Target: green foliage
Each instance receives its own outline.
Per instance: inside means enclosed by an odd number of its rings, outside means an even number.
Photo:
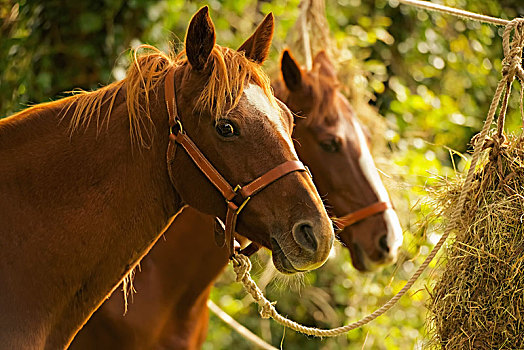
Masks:
[[[2,83],[0,90],[0,115],[7,115],[24,108],[29,103],[43,102],[74,88],[90,89],[111,81],[111,71],[116,57],[127,48],[131,40],[142,34],[148,21],[140,20],[149,5],[149,1],[67,1],[50,0],[42,3],[28,0],[21,0],[1,9],[7,18],[1,27],[1,37],[10,39],[0,41],[0,79]]]
[[[326,0],[326,7],[331,33],[340,54],[342,72],[351,64],[367,72],[363,84],[374,97],[373,103],[387,122],[386,134],[373,136],[386,139],[389,153],[377,155],[378,164],[390,177],[385,180],[399,212],[406,233],[399,263],[372,274],[361,274],[351,267],[349,255],[343,247],[337,247],[337,254],[320,269],[303,276],[303,283],[282,279],[269,283],[267,293],[270,299],[278,300],[277,309],[300,322],[325,328],[354,321],[374,310],[400,289],[425,257],[438,237],[439,222],[425,222],[429,208],[423,204],[424,188],[434,177],[451,174],[454,166],[464,167],[464,160],[448,149],[466,153],[470,137],[477,132],[485,116],[500,73],[502,56],[500,28],[397,5],[396,1]],[[0,116],[6,116],[24,108],[29,104],[47,101],[75,88],[92,89],[124,76],[127,60],[126,49],[147,42],[167,51],[170,39],[180,48],[189,18],[203,3],[178,0],[153,1],[141,0],[44,1],[21,0],[0,5]],[[403,349],[420,348],[424,341],[426,282],[420,281],[395,308],[369,325],[334,339],[315,339],[284,330],[274,322],[258,318],[256,307],[245,294],[228,269],[212,291],[212,299],[240,322],[275,345],[290,349]],[[238,48],[266,12],[273,11],[276,18],[275,40],[268,64],[269,71],[275,71],[279,55],[299,13],[299,0],[271,1],[209,0],[208,4],[217,29],[217,39],[220,44]],[[510,19],[524,12],[524,6],[518,0],[448,0],[443,3],[468,10]],[[205,349],[252,349],[251,345],[212,315]],[[262,253],[254,265],[254,276],[260,280],[269,257]],[[508,116],[509,128],[515,129],[521,123],[518,114]],[[510,110],[517,111],[518,98],[511,98]]]

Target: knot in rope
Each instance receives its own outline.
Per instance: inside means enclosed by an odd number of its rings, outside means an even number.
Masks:
[[[277,310],[273,307],[276,303],[277,302],[273,302],[271,303],[266,303],[260,307],[260,311],[259,312],[262,318],[268,319],[274,315],[274,311],[276,311]]]
[[[489,156],[489,160],[492,162],[496,161],[501,153],[508,148],[508,140],[506,135],[503,133],[499,136],[500,135],[494,136],[496,135],[487,136],[483,146],[482,150],[490,149]]]
[[[503,35],[503,46],[504,54],[502,74],[508,82],[512,82],[516,75],[521,81],[524,81],[524,71],[522,67],[522,58],[524,39],[524,18],[515,18],[506,25]],[[513,39],[510,44],[511,31],[514,31]]]
[[[248,274],[252,267],[251,263],[248,257],[245,256],[241,254],[235,254],[231,259],[233,263],[233,268],[235,272],[236,276],[236,282],[240,282],[244,280]]]
[[[270,303],[264,296],[262,292],[251,278],[249,274],[252,267],[251,263],[248,257],[244,255],[240,254],[235,254],[231,259],[233,263],[233,268],[236,275],[236,281],[242,283],[247,291],[259,305],[260,309],[260,313],[261,317],[266,318],[275,317],[276,314],[278,314],[274,306],[276,302]]]
[[[521,84],[521,98],[520,103],[521,115],[524,122],[524,108],[523,104],[524,94],[524,70],[522,67],[522,57],[524,42],[524,19],[520,18],[515,18],[506,25],[503,35],[503,47],[504,55],[502,73],[502,78],[498,85],[494,100],[497,100],[496,104],[491,106],[496,108],[503,91],[504,92],[497,125],[497,134],[502,144],[505,120],[512,83],[516,76]],[[510,44],[510,38],[513,31],[513,38]],[[490,113],[495,112],[490,109]]]

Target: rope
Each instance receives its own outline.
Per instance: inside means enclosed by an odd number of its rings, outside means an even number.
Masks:
[[[311,0],[303,0],[300,5],[301,7],[301,17],[300,15],[301,24],[300,22],[302,33],[304,50],[305,56],[306,68],[308,71],[312,69],[312,60],[311,47],[308,26],[308,14],[309,8],[311,4]]]
[[[448,14],[467,19],[475,20],[480,22],[503,26],[509,25],[510,21],[498,18],[492,17],[454,8],[442,5],[432,3],[428,1],[412,0],[396,0],[401,3],[412,6],[423,8],[429,10],[443,13]]]
[[[301,0],[299,4],[299,14],[292,30],[288,34],[291,39],[291,33],[299,34],[297,38],[292,40],[292,47],[303,53],[304,61],[306,70],[311,70],[313,65],[313,58],[315,54],[321,51],[325,51],[330,58],[336,56],[335,51],[330,36],[325,7],[325,0]]]
[[[418,269],[399,292],[381,307],[372,313],[358,321],[347,325],[331,329],[320,329],[301,325],[280,315],[272,303],[267,300],[249,274],[251,263],[248,257],[236,254],[231,259],[236,276],[236,280],[243,283],[245,289],[259,305],[262,318],[272,318],[279,323],[301,333],[322,337],[330,337],[339,335],[360,327],[375,319],[390,309],[411,287],[436,255],[456,225],[462,213],[467,195],[470,190],[477,164],[498,106],[505,86],[512,83],[516,76],[523,85],[524,81],[524,71],[522,67],[522,46],[524,38],[524,19],[517,18],[507,23],[503,36],[504,58],[503,62],[502,77],[498,84],[483,127],[479,136],[475,138],[473,155],[456,209],[453,213],[444,233],[433,249]],[[512,31],[516,32],[510,45],[510,36]],[[506,111],[501,109],[500,118],[504,118]],[[509,87],[505,94],[509,94]],[[507,109],[507,104],[502,107]]]
[[[505,116],[507,109],[508,102],[512,84],[510,82],[506,82],[504,98],[503,97],[500,113],[498,118],[497,129],[497,138],[502,141],[503,136],[505,120]]]
[[[208,299],[207,304],[208,308],[217,316],[223,321],[236,331],[241,335],[254,344],[263,349],[268,350],[279,350],[260,338],[235,320],[224,311],[212,301],[213,300]]]

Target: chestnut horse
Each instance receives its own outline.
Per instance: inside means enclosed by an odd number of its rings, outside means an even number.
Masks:
[[[269,50],[271,35],[251,37],[240,52],[215,45],[215,31],[206,6],[193,15],[185,40],[185,57],[171,58],[157,51],[135,59],[125,79],[95,91],[36,106],[0,121],[0,345],[7,349],[58,349],[67,347],[76,332],[152,246],[176,214],[187,204],[224,221],[227,212],[224,197],[210,180],[223,176],[223,183],[246,184],[258,176],[270,174],[275,181],[252,198],[238,218],[237,231],[260,245],[275,248],[275,254],[296,270],[306,270],[318,267],[327,259],[334,238],[331,222],[308,174],[300,167],[291,140],[292,114],[275,101],[270,89],[269,80],[259,67]],[[212,177],[191,159],[187,143],[190,137],[212,165],[203,168],[215,170]],[[281,164],[292,164],[291,172],[282,173]],[[275,169],[281,174],[275,179]]]
[[[377,266],[390,263],[396,260],[397,252],[402,242],[402,230],[397,215],[392,207],[388,194],[381,180],[370,152],[366,137],[351,105],[339,90],[340,84],[337,79],[336,70],[324,51],[318,52],[313,61],[313,67],[311,71],[302,70],[286,49],[281,57],[281,67],[282,79],[274,85],[275,95],[281,100],[295,113],[304,118],[295,118],[294,136],[299,140],[295,145],[300,158],[310,168],[319,193],[326,196],[331,212],[341,229],[337,234],[337,238],[349,249],[354,267],[362,271],[374,270]]]
[[[126,315],[122,316],[125,302],[119,293],[112,296],[94,315],[76,337],[71,346],[72,350],[105,349],[199,349],[206,338],[208,319],[208,312],[206,304],[213,282],[227,264],[228,257],[227,250],[218,248],[213,241],[213,218],[202,214],[191,208],[186,208],[177,217],[166,233],[165,241],[160,240],[142,262],[140,271],[135,275],[134,286],[137,291]],[[312,94],[302,105],[307,107],[306,101],[322,106],[325,113],[295,106],[295,110],[303,116],[297,118],[293,136],[297,150],[315,175],[314,179],[321,192],[326,194],[327,201],[335,214],[341,215],[358,210],[379,200],[379,191],[385,191],[380,182],[369,182],[365,175],[376,171],[373,162],[360,162],[361,154],[369,151],[363,138],[359,138],[358,133],[362,134],[360,125],[346,99],[339,93],[332,65],[323,52],[315,57],[313,70],[309,72],[300,71],[301,84],[311,84]],[[362,220],[367,224],[342,231],[342,239],[354,239],[350,236],[356,231],[359,240],[369,242],[364,247],[373,256],[377,250],[383,257],[380,263],[392,262],[402,238],[400,227],[386,223],[387,217],[382,212]],[[289,73],[289,65],[298,68],[287,52],[283,52],[282,61],[283,81],[275,85],[277,96],[288,100],[290,93],[286,89],[287,84],[291,85]],[[272,23],[264,21],[255,33],[263,31]],[[340,113],[334,113],[327,115],[338,108]],[[356,267],[362,262],[354,260]],[[372,169],[361,169],[363,165]],[[361,149],[359,153],[350,153]],[[336,107],[340,104],[345,108]]]

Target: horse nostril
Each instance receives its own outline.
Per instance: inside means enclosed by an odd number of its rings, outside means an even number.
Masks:
[[[384,252],[389,253],[390,251],[390,249],[387,240],[387,235],[383,235],[379,240],[379,246]]]
[[[293,230],[293,235],[297,243],[304,248],[309,250],[316,251],[317,249],[317,241],[315,236],[313,232],[313,227],[307,223],[296,225]]]

